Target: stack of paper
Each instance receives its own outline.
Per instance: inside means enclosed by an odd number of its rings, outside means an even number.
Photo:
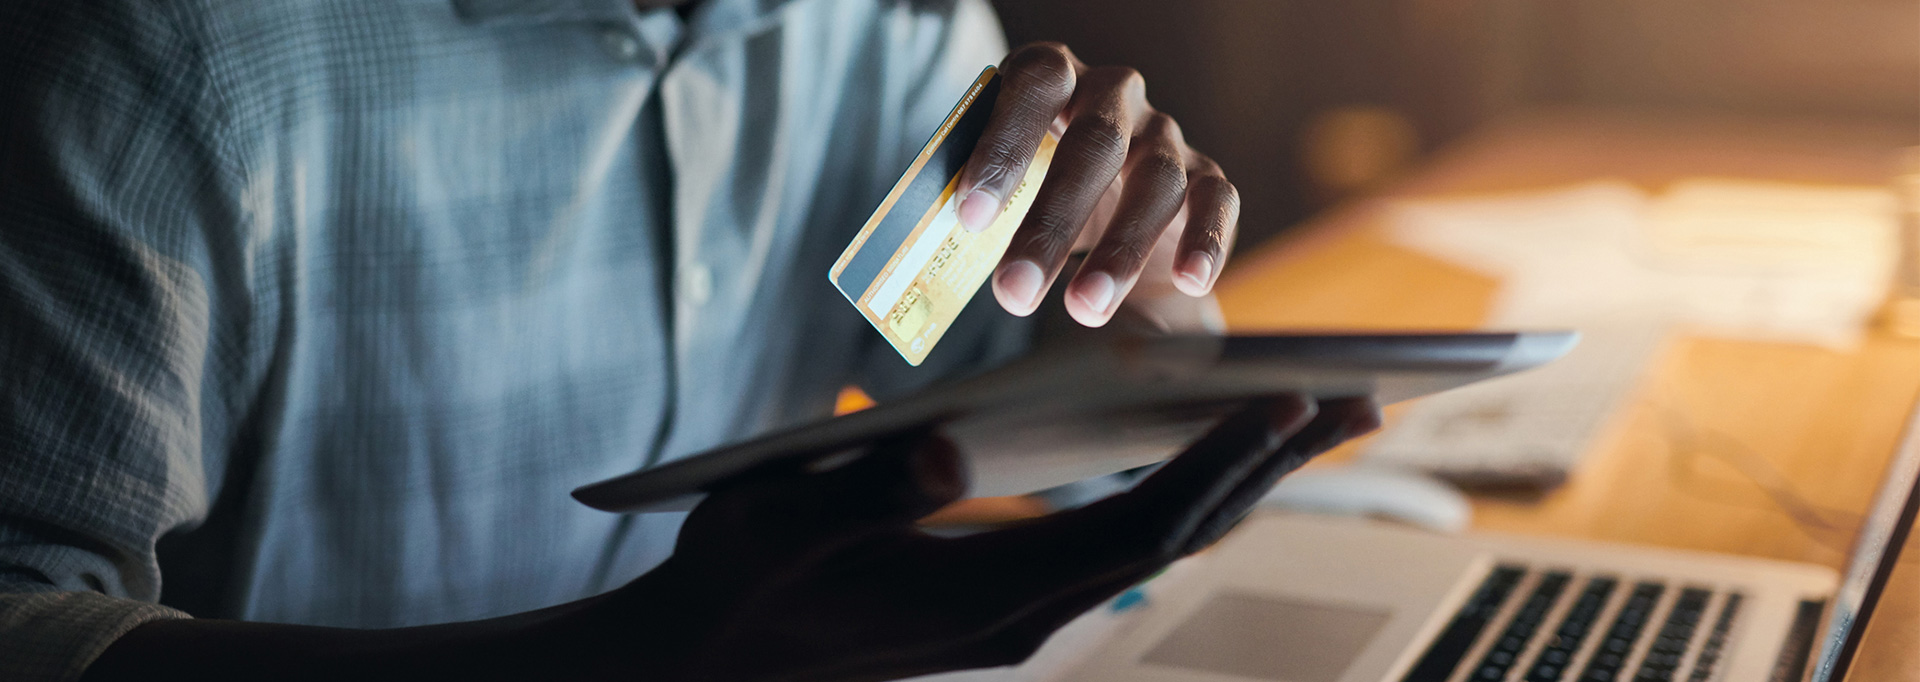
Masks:
[[[1843,351],[1854,346],[1882,300],[1895,262],[1894,202],[1884,189],[1701,179],[1678,182],[1656,198],[1625,182],[1598,182],[1552,191],[1492,197],[1404,202],[1393,209],[1391,231],[1397,242],[1502,279],[1503,288],[1489,326],[1501,328],[1575,328],[1586,336],[1571,356],[1543,369],[1442,394],[1419,402],[1373,444],[1366,457],[1372,461],[1419,467],[1470,484],[1549,486],[1569,475],[1592,438],[1629,394],[1669,328],[1722,337],[1815,344]]]

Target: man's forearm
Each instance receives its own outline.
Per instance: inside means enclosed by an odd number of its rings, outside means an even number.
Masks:
[[[115,642],[87,669],[83,682],[113,682],[121,680],[343,680],[351,682],[390,680],[510,680],[568,678],[561,669],[570,657],[560,650],[571,644],[565,632],[568,613],[582,607],[582,601],[550,609],[489,620],[382,630],[368,630],[198,619],[152,621],[135,628]]]
[[[568,680],[584,679],[606,669],[610,656],[652,669],[668,668],[676,632],[674,597],[652,573],[616,592],[540,610],[486,620],[403,628],[370,630],[203,619],[153,621],[134,628],[108,648],[86,671],[82,682],[173,681],[325,680],[329,682]]]

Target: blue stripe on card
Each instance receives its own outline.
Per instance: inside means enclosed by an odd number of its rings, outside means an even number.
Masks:
[[[890,211],[873,230],[861,248],[834,282],[849,301],[857,301],[873,284],[892,257],[904,244],[921,219],[940,197],[951,180],[961,171],[983,133],[991,114],[1000,87],[1001,77],[996,74],[989,80],[973,103],[960,117],[939,147],[935,149],[919,173],[897,199]]]

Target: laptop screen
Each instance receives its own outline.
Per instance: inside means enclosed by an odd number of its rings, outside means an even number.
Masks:
[[[1920,495],[1916,495],[1916,486],[1920,486],[1920,412],[1916,412],[1909,420],[1904,434],[1858,536],[1841,585],[1824,617],[1824,637],[1817,642],[1810,682],[1838,682],[1844,678],[1879,596],[1892,572],[1913,522]]]

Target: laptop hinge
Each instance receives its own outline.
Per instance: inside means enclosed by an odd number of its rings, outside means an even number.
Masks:
[[[1769,679],[1770,682],[1798,682],[1806,674],[1806,668],[1812,652],[1813,642],[1820,619],[1826,604],[1824,600],[1802,600],[1799,604],[1796,614]]]

